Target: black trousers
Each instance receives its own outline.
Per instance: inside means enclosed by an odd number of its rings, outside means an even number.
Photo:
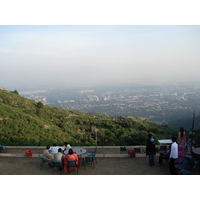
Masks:
[[[171,158],[169,163],[169,167],[170,169],[171,175],[177,175],[177,172],[175,166],[175,161],[176,159]]]

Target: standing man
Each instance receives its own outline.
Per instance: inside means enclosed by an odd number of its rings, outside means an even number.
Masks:
[[[146,144],[146,155],[149,155],[149,165],[150,167],[154,167],[155,163],[154,165],[154,156],[156,153],[155,145],[154,143],[154,139],[151,133],[150,135],[149,133],[148,138]]]
[[[72,148],[69,143],[65,142],[64,144],[64,148],[63,153],[68,154],[69,149],[71,149]],[[66,151],[66,152],[65,153],[65,151]]]
[[[172,175],[177,175],[177,172],[175,166],[175,161],[178,157],[178,144],[176,142],[176,138],[174,137],[173,136],[171,140],[172,140],[171,150],[169,158],[169,166],[171,174]]]

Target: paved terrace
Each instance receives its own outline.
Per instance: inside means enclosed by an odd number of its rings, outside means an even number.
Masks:
[[[163,160],[163,167],[157,166],[158,162],[159,153],[156,154],[155,158],[155,162],[156,166],[152,168],[148,166],[148,156],[144,153],[136,153],[136,158],[130,158],[127,152],[120,152],[120,146],[98,146],[98,150],[96,155],[97,161],[94,168],[90,165],[86,166],[85,170],[81,163],[82,159],[80,161],[79,175],[170,175],[169,167],[167,162]],[[46,146],[5,146],[7,149],[7,153],[0,153],[0,174],[3,175],[52,175],[52,169],[46,164],[41,171],[40,168],[40,161],[37,154],[42,154]],[[92,152],[96,146],[82,146],[82,148],[85,148],[88,152]],[[32,157],[26,157],[25,150],[29,150],[28,149],[32,150]],[[138,148],[145,149],[145,146],[125,146],[129,149]],[[53,175],[60,175],[60,171],[55,169]],[[76,172],[72,172],[62,175],[76,175]],[[200,171],[195,171],[194,175],[200,175]],[[80,156],[83,157],[87,155],[87,154]]]

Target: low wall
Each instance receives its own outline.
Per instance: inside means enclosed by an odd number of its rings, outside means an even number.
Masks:
[[[25,150],[26,150],[30,149],[32,152],[32,157],[38,157],[38,154],[42,154],[44,149],[47,147],[45,146],[3,146],[7,148],[7,153],[0,153],[0,157],[26,157]],[[121,157],[129,157],[128,153],[124,151],[120,151],[120,147],[122,146],[98,146],[96,157],[102,158]],[[136,157],[143,157],[147,155],[145,154],[144,153],[144,149],[147,148],[143,145],[138,145],[136,146],[126,146],[129,150],[133,150],[135,148],[139,148],[141,149],[141,153],[136,153]],[[87,152],[92,152],[96,146],[80,146],[83,148],[87,150]],[[83,157],[87,155],[87,154],[83,155],[81,156]],[[80,147],[79,145],[78,147]],[[157,147],[159,147],[158,145]],[[159,155],[158,153],[157,155]]]

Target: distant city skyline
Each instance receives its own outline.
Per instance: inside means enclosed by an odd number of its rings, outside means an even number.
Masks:
[[[162,81],[166,82],[173,81],[198,81],[200,72],[200,61],[199,57],[200,47],[200,26],[184,25],[185,26],[147,25],[128,25],[107,26],[97,25],[83,26],[73,25],[40,26],[26,25],[23,26],[13,25],[6,26],[0,25],[0,67],[1,74],[0,87],[11,90],[23,87],[49,87],[54,86],[58,87],[69,86],[78,86],[117,83],[130,83],[136,81]]]

